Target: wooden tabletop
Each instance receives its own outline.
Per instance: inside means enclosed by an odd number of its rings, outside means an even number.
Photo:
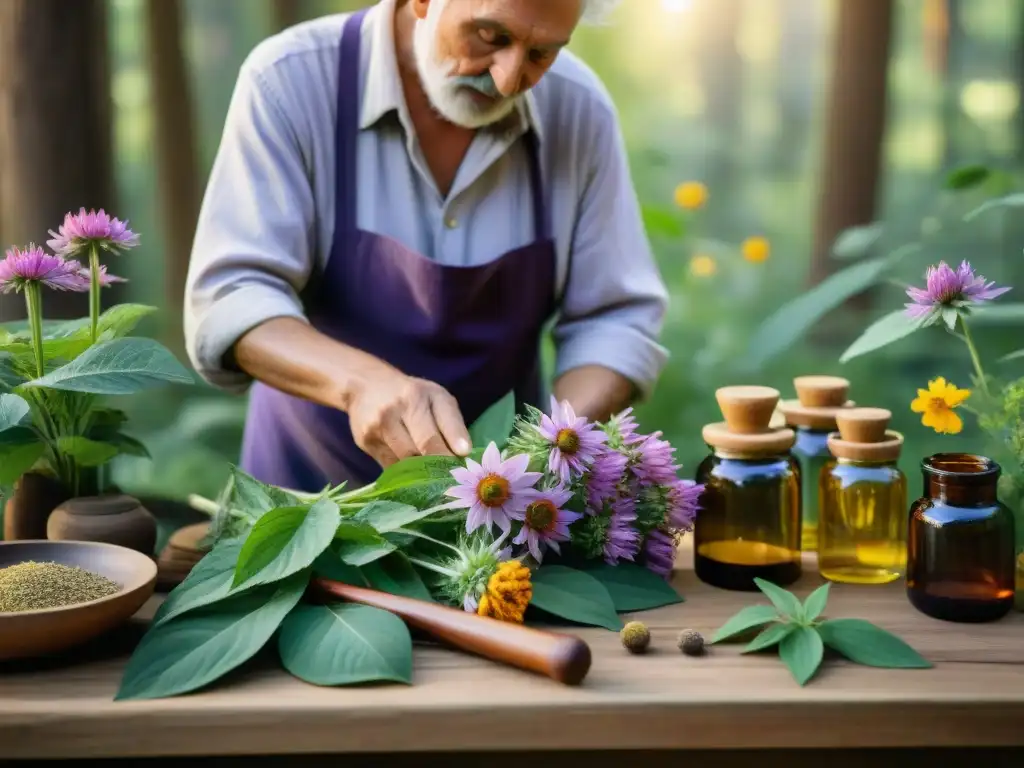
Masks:
[[[583,686],[574,689],[472,657],[432,647],[416,649],[415,685],[334,689],[311,686],[289,677],[270,657],[206,692],[162,701],[113,702],[126,657],[160,598],[150,601],[131,626],[78,655],[74,662],[0,667],[0,758],[32,758],[331,753],[356,752],[812,747],[1024,746],[1024,613],[990,625],[959,625],[935,621],[912,610],[900,584],[874,588],[834,585],[827,615],[867,619],[898,634],[937,665],[932,670],[874,670],[831,659],[807,688],[798,687],[775,655],[741,656],[737,646],[716,646],[703,658],[684,657],[674,646],[678,630],[692,627],[708,637],[735,611],[758,600],[758,596],[717,590],[700,583],[691,572],[689,551],[684,551],[675,583],[687,602],[637,616],[653,630],[653,651],[644,657],[627,655],[614,632],[587,629],[577,630],[592,646],[595,662]],[[793,591],[804,597],[820,580],[812,572]]]

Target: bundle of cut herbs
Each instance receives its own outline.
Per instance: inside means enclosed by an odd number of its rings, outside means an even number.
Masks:
[[[306,682],[323,685],[412,681],[412,640],[406,624],[393,613],[364,605],[304,600],[310,581],[318,577],[458,608],[498,621],[518,623],[555,618],[616,631],[623,626],[617,613],[640,611],[680,602],[683,598],[668,584],[680,536],[692,528],[703,487],[679,477],[673,447],[658,433],[641,435],[629,410],[602,424],[577,417],[569,405],[552,400],[550,415],[533,408],[517,418],[511,395],[492,407],[470,430],[478,449],[470,458],[414,457],[389,466],[372,485],[352,490],[336,486],[313,496],[266,485],[237,469],[218,501],[198,501],[214,513],[209,542],[212,548],[161,607],[129,663],[117,699],[163,698],[201,689],[244,664],[274,640],[283,667]]]

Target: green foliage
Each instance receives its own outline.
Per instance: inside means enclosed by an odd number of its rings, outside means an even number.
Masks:
[[[533,594],[531,605],[549,614],[575,623],[601,627],[614,631],[621,630],[623,623],[616,611],[616,607],[609,592],[598,579],[586,572],[558,565],[544,565],[533,574]]]
[[[821,620],[826,608],[830,587],[828,583],[817,588],[802,602],[792,593],[768,581],[755,579],[757,586],[772,601],[772,606],[757,605],[744,608],[728,620],[713,636],[712,643],[738,639],[756,629],[760,632],[743,650],[743,654],[777,648],[780,659],[801,687],[812,679],[822,664],[825,646],[830,647],[855,663],[886,668],[914,669],[929,668],[933,666],[902,640],[867,621],[856,619]]]
[[[880,349],[906,337],[923,327],[920,320],[910,318],[904,309],[900,309],[885,315],[870,325],[855,342],[854,341],[840,357],[840,362],[844,363],[858,356]]]
[[[617,612],[626,612],[643,611],[683,602],[684,598],[664,579],[646,568],[630,563],[623,563],[613,566],[604,563],[586,569],[586,573],[596,578],[607,591]]]
[[[413,662],[412,640],[408,629],[400,618],[388,612],[363,605],[330,604],[326,605],[298,605],[284,620],[278,639],[278,648],[283,666],[294,676],[308,683],[323,686],[353,685],[374,682],[411,683]]]
[[[516,400],[514,392],[510,392],[489,408],[470,426],[469,430],[473,446],[477,448],[486,448],[491,442],[495,443],[500,450],[504,447],[512,433],[516,414],[515,404]]]

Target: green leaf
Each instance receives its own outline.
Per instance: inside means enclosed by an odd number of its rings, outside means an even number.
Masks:
[[[338,504],[325,498],[311,505],[278,508],[267,513],[258,520],[248,535],[239,557],[234,578],[234,585],[254,586],[279,581],[309,567],[332,542],[341,520]]]
[[[986,182],[991,177],[992,172],[989,168],[979,165],[967,165],[953,170],[947,176],[945,182],[946,189],[956,191],[963,191],[975,188]]]
[[[886,668],[930,668],[934,666],[900,638],[866,621],[858,619],[835,619],[823,622],[817,629],[824,643],[850,660],[861,665]]]
[[[974,209],[964,216],[964,221],[971,221],[988,212],[1008,208],[1015,208],[1024,207],[1024,193],[1014,193],[988,201]]]
[[[151,458],[151,455],[145,445],[135,438],[121,433],[116,433],[107,437],[103,442],[110,445],[120,454],[134,456],[144,458]]]
[[[603,627],[613,631],[621,630],[623,623],[616,612],[615,606],[609,592],[597,579],[585,572],[558,565],[540,567],[532,576],[533,595],[531,605],[555,616],[580,624]]]
[[[348,541],[369,544],[375,543],[381,540],[381,537],[370,523],[353,519],[343,519],[339,523],[334,535],[334,539],[341,541]]]
[[[643,611],[683,602],[684,598],[663,578],[643,567],[629,563],[613,566],[602,563],[596,566],[587,568],[586,573],[592,575],[605,587],[612,599],[616,612]]]
[[[799,625],[788,623],[775,623],[770,625],[754,638],[742,651],[743,654],[758,652],[772,647],[778,644],[789,635],[798,629]]]
[[[74,360],[42,377],[26,383],[25,387],[45,387],[59,390],[111,395],[128,395],[156,385],[169,383],[194,384],[192,376],[163,345],[151,339],[132,337],[103,342],[89,348]]]
[[[313,566],[313,572],[318,577],[356,586],[365,587],[370,586],[368,581],[360,568],[348,565],[342,561],[337,551],[337,545],[333,544],[318,557]]]
[[[24,383],[25,379],[17,370],[15,366],[15,357],[9,352],[0,352],[0,390],[9,392],[13,390]]]
[[[1024,349],[1021,349],[1003,356],[996,361],[999,363],[1004,363],[1014,361],[1019,359],[1024,358]]]
[[[711,643],[717,643],[746,633],[755,628],[771,622],[777,622],[780,618],[778,611],[770,606],[756,605],[743,608],[720,627],[712,638]]]
[[[128,416],[123,410],[105,407],[96,407],[91,410],[88,431],[88,438],[102,442],[107,437],[117,434],[128,420]]]
[[[386,492],[412,485],[443,479],[454,481],[451,475],[451,470],[464,464],[459,458],[444,456],[416,456],[401,460],[385,468],[374,484],[373,496],[379,496]]]
[[[516,401],[515,392],[509,392],[500,400],[485,411],[469,428],[470,436],[474,446],[486,448],[492,441],[500,449],[504,448],[512,433],[515,421]]]
[[[283,666],[294,676],[308,683],[324,686],[347,685],[386,681],[411,684],[413,661],[411,636],[404,622],[392,613],[368,606],[351,604],[306,605],[297,606],[283,623],[278,641],[279,651]]]
[[[60,437],[57,442],[58,449],[63,453],[73,458],[77,464],[83,467],[98,467],[108,462],[119,453],[117,447],[109,444],[97,442],[81,436]]]
[[[644,205],[641,210],[644,227],[650,237],[658,236],[669,239],[682,239],[686,233],[686,227],[678,215],[674,211],[656,206]]]
[[[30,470],[43,455],[46,447],[34,430],[28,427],[15,426],[0,433],[0,485],[11,485],[26,472]]]
[[[774,313],[757,329],[749,343],[747,365],[755,369],[788,348],[826,315],[854,296],[874,285],[893,267],[894,261],[891,256],[862,261],[833,274],[807,292],[782,307]]]
[[[392,594],[430,602],[434,602],[429,590],[414,567],[406,556],[400,552],[395,552],[363,567],[362,572],[372,588]]]
[[[212,683],[249,660],[267,643],[302,596],[308,582],[308,573],[301,572],[280,583],[256,588],[166,622],[149,630],[129,660],[116,700],[164,698],[198,690]]]
[[[779,647],[779,654],[782,661],[789,669],[796,681],[802,686],[810,680],[818,669],[823,659],[824,648],[822,639],[814,628],[808,627],[800,627],[781,640]]]
[[[13,427],[21,425],[24,420],[29,416],[31,409],[29,403],[23,398],[14,394],[0,394],[0,431],[8,430]]]
[[[998,303],[994,302],[989,304],[970,307],[970,316],[975,324],[1014,324],[1024,322],[1024,303],[1016,303],[1006,302]]]
[[[302,500],[293,494],[276,487],[264,484],[234,466],[232,471],[230,500],[229,504],[232,508],[246,511],[256,518],[269,511],[276,508],[291,506],[303,506]]]
[[[898,310],[883,316],[870,325],[843,353],[840,358],[841,364],[864,354],[880,349],[910,335],[922,327],[920,320],[908,317],[905,310]]]
[[[143,319],[157,312],[157,307],[139,304],[128,303],[116,305],[103,312],[98,319],[98,329],[101,339],[110,338],[119,338],[128,336]],[[81,330],[88,334],[92,332],[86,324]]]
[[[797,619],[802,618],[803,612],[802,605],[798,598],[790,592],[764,579],[755,578],[754,582],[758,587],[771,601],[775,607],[782,615]]]
[[[811,593],[803,603],[803,613],[804,621],[811,622],[817,619],[825,611],[830,590],[830,583],[826,582]]]
[[[218,602],[233,594],[232,588],[236,566],[244,541],[239,539],[219,541],[192,569],[184,580],[170,592],[158,609],[151,623],[152,628],[183,614]]]
[[[335,550],[343,562],[354,567],[362,568],[396,551],[397,546],[384,538],[379,536],[371,541],[363,540],[345,540],[337,543]]]
[[[835,258],[846,260],[858,259],[867,256],[877,244],[884,233],[884,227],[879,221],[867,225],[851,227],[841,232],[833,245],[832,253]]]
[[[423,519],[435,513],[433,509],[422,510],[410,505],[387,501],[379,501],[368,504],[358,511],[352,520],[368,523],[379,533],[392,532]]]

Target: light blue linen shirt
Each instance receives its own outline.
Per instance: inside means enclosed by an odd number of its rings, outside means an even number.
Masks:
[[[390,237],[440,263],[454,265],[482,264],[534,240],[530,177],[522,134],[532,127],[539,137],[542,171],[557,252],[556,279],[564,298],[552,335],[557,348],[556,375],[584,365],[603,365],[630,379],[648,396],[668,356],[658,341],[668,298],[646,237],[613,102],[591,69],[566,50],[511,117],[496,127],[478,131],[446,199],[439,193],[418,145],[405,103],[397,68],[392,23],[396,0],[381,0],[364,19],[361,70],[363,85],[357,157],[359,190],[357,227]],[[184,323],[188,354],[198,373],[209,383],[226,391],[244,392],[253,380],[230,363],[232,346],[245,332],[274,317],[306,319],[300,295],[317,266],[321,271],[330,254],[336,212],[335,135],[340,34],[347,15],[332,15],[299,25],[258,44],[241,68],[201,209],[187,281]]]

